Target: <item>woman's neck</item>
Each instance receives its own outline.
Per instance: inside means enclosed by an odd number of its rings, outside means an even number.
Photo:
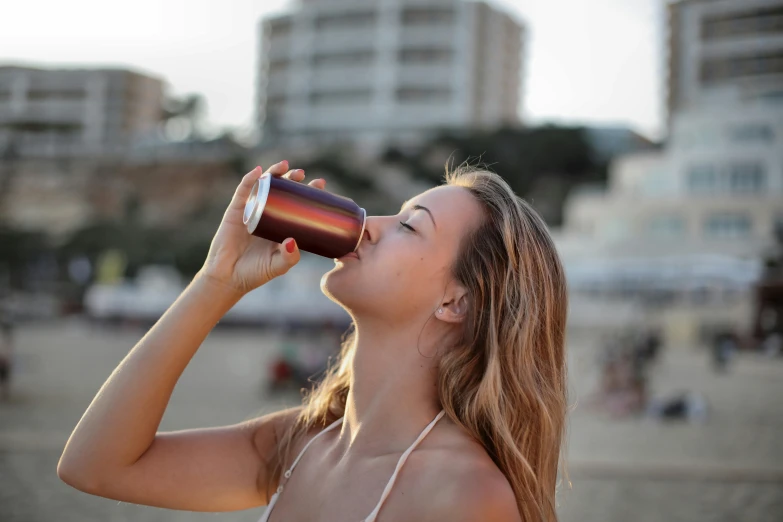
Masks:
[[[436,348],[432,338],[437,336],[423,332],[421,327],[397,328],[357,321],[352,377],[339,444],[343,454],[350,450],[353,454],[376,455],[404,451],[440,410],[437,386],[437,369]]]

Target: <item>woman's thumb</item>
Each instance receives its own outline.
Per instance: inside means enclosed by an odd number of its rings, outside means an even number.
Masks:
[[[278,256],[273,256],[273,270],[276,276],[283,275],[300,260],[300,253],[298,246],[293,238],[288,238],[277,247],[280,255]]]

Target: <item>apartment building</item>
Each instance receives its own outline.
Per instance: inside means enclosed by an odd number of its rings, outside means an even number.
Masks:
[[[485,3],[459,0],[311,0],[301,2],[289,13],[264,19],[260,24],[258,86],[258,124],[265,138],[284,142],[344,139],[353,140],[417,139],[424,133],[440,128],[491,127],[518,122],[524,27],[510,15]]]
[[[783,233],[783,0],[683,0],[669,5],[669,137],[663,150],[622,156],[612,163],[606,188],[576,190],[565,203],[563,227],[556,239],[568,273],[571,291],[586,292],[593,300],[603,298],[640,300],[659,304],[645,312],[650,320],[659,324],[674,342],[689,345],[710,340],[710,332],[730,330],[748,332],[754,311],[753,286],[763,272],[764,257]]]
[[[0,152],[13,140],[16,153],[26,156],[63,156],[103,151],[111,147],[126,144],[131,137],[152,130],[161,121],[164,83],[161,79],[122,69],[54,69],[14,66],[0,66]]]
[[[781,100],[783,92],[783,0],[682,0],[668,4],[669,27],[668,56],[668,108],[670,117],[677,111],[695,109],[701,106],[727,102],[735,104],[762,98]]]

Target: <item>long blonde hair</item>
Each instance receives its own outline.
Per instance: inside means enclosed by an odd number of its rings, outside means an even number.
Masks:
[[[440,401],[450,418],[481,443],[512,486],[523,521],[557,521],[555,495],[567,407],[565,348],[567,297],[564,271],[544,222],[530,206],[514,194],[506,182],[497,174],[463,165],[445,176],[446,184],[466,188],[481,204],[485,213],[484,222],[465,238],[453,267],[453,275],[468,291],[470,307],[459,342],[443,354],[439,366],[438,385]],[[312,429],[320,429],[344,415],[356,345],[350,332],[344,340],[340,354],[321,381],[304,397],[303,406],[296,420],[278,442],[277,456],[271,464],[270,490],[276,487],[293,442]]]

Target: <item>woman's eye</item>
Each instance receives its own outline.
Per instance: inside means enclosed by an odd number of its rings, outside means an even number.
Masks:
[[[412,227],[409,225],[405,223],[400,221],[400,225],[403,227],[408,229],[413,232],[416,232],[416,230]]]

